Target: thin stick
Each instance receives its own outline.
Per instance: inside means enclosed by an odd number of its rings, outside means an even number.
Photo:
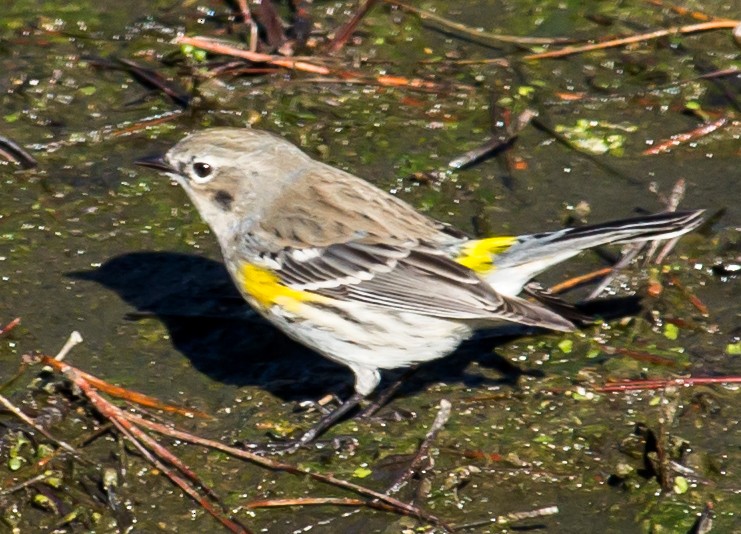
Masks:
[[[610,48],[655,39],[670,35],[691,33],[710,30],[729,28],[734,28],[741,23],[740,21],[728,20],[721,20],[719,21],[705,22],[687,26],[675,27],[613,40],[582,46],[570,46],[557,50],[541,53],[528,55],[523,58],[526,60],[532,60],[561,57],[596,50]]]
[[[98,389],[114,397],[121,398],[140,405],[182,415],[186,417],[190,417],[197,416],[203,418],[213,418],[210,415],[198,410],[165,404],[158,399],[144,394],[114,385],[86,372],[75,368],[75,370],[79,377]],[[42,362],[51,366],[63,373],[67,364],[61,363],[57,360],[44,356]]]
[[[15,492],[25,488],[38,482],[40,482],[52,476],[53,476],[52,472],[45,472],[30,478],[20,483],[5,490],[0,491],[0,496],[9,495]]]
[[[61,362],[65,358],[72,348],[83,341],[81,334],[77,331],[73,331],[64,345],[53,359]]]
[[[450,417],[451,409],[451,403],[445,399],[441,399],[439,410],[429,430],[410,465],[386,492],[387,495],[393,495],[403,488],[411,477],[419,470],[423,463],[429,456],[429,450],[433,442]]]
[[[19,317],[17,317],[9,322],[6,326],[0,328],[0,335],[2,335],[8,332],[20,324],[21,320]]]
[[[130,421],[135,424],[174,438],[222,451],[236,457],[248,460],[258,465],[271,469],[309,477],[315,480],[348,490],[364,496],[379,500],[398,511],[446,528],[445,524],[437,517],[415,506],[407,504],[387,495],[337,478],[331,475],[325,475],[320,473],[310,472],[295,466],[271,460],[242,449],[231,447],[219,442],[203,438],[147,420],[138,415],[126,412],[108,402],[97,394],[84,377],[85,373],[68,364],[56,361],[48,356],[43,356],[42,362],[52,365],[85,392],[93,405],[103,414],[112,415],[111,420],[115,423],[117,418]]]
[[[540,45],[572,42],[574,39],[562,38],[552,38],[526,37],[498,34],[482,31],[484,30],[473,29],[463,24],[454,22],[439,16],[429,11],[423,10],[395,0],[383,0],[387,3],[395,6],[404,11],[416,14],[422,19],[426,19],[431,20],[447,28],[458,32],[470,37],[491,41],[500,42],[529,45]]]
[[[548,290],[550,293],[555,294],[563,293],[580,285],[594,281],[596,279],[604,277],[612,272],[612,267],[607,267],[589,273],[571,278],[563,282],[551,286]]]
[[[367,507],[386,511],[399,512],[395,508],[383,503],[378,502],[374,500],[370,501],[355,498],[309,497],[304,498],[271,499],[252,501],[246,504],[244,508],[251,509],[280,507],[299,506],[327,506],[325,505],[338,506]]]
[[[197,475],[192,471],[177,457],[168,450],[127,420],[123,411],[100,396],[90,384],[80,376],[75,368],[66,364],[61,364],[63,374],[84,392],[89,401],[99,412],[113,423],[116,427],[143,455],[149,462],[168,476],[171,481],[179,487],[222,524],[232,532],[238,534],[251,534],[245,527],[233,521],[200,495],[189,481],[180,476],[164,464],[159,458],[165,459],[193,482],[199,485],[210,497],[215,498],[214,492],[198,479]],[[149,452],[141,442],[146,444],[157,456]]]
[[[362,19],[377,2],[379,0],[365,0],[364,2],[349,21],[341,28],[336,33],[334,38],[330,43],[327,48],[330,53],[334,53],[342,49]]]
[[[371,497],[387,504],[400,512],[426,520],[434,524],[443,525],[442,521],[436,517],[416,507],[402,502],[394,498],[364,487],[337,478],[333,476],[307,471],[298,467],[269,459],[239,448],[229,446],[222,443],[204,438],[150,421],[130,412],[123,412],[124,417],[141,426],[170,437],[221,451],[236,457],[248,460],[254,463],[270,469],[306,476],[327,484],[342,488],[367,497]]]
[[[242,58],[259,63],[266,63],[279,66],[290,69],[311,72],[317,74],[326,75],[331,73],[330,69],[326,67],[299,60],[244,50],[225,43],[204,37],[194,37],[180,36],[173,40],[174,44],[187,44],[210,52]]]
[[[711,122],[706,122],[691,131],[671,136],[669,140],[663,141],[652,147],[643,151],[641,155],[655,155],[669,152],[674,148],[680,145],[690,142],[708,135],[725,126],[730,122],[728,117],[723,116],[716,120]]]
[[[596,386],[589,388],[593,391],[598,392],[613,392],[643,390],[648,390],[663,389],[669,387],[686,387],[698,385],[713,384],[741,384],[741,377],[737,376],[730,376],[728,377],[687,377],[674,379],[631,381],[618,382],[605,384],[604,386]]]
[[[4,396],[0,394],[0,403],[8,410],[15,415],[25,423],[51,441],[67,451],[78,459],[90,465],[95,465],[95,463],[81,456],[77,450],[69,444],[62,440],[56,438],[45,429],[39,425],[38,425]]]

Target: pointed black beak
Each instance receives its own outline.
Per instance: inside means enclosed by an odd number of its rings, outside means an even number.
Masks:
[[[155,155],[151,156],[148,156],[135,161],[134,164],[150,168],[156,169],[156,170],[168,173],[178,174],[177,170],[165,160],[163,155]]]

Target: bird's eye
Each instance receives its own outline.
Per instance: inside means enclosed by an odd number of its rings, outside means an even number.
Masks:
[[[212,166],[210,164],[203,162],[195,162],[193,165],[193,169],[195,174],[198,178],[205,179],[209,177],[212,174],[213,170]]]

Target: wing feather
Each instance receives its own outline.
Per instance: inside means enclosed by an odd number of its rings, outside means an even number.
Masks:
[[[289,248],[274,256],[280,267],[275,271],[282,283],[294,289],[314,292],[327,297],[438,317],[462,320],[503,320],[568,331],[574,327],[570,322],[544,307],[513,297],[505,297],[497,293],[473,271],[458,264],[437,250],[412,242],[403,247],[399,245],[373,244],[366,242],[350,242],[328,246],[317,253],[295,253]]]

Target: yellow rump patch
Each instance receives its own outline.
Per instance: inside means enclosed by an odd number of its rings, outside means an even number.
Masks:
[[[493,260],[494,256],[508,249],[518,238],[507,235],[506,237],[495,237],[472,241],[468,242],[460,249],[459,254],[455,259],[456,262],[479,273],[486,273],[494,269]]]
[[[276,305],[280,306],[292,312],[296,311],[301,303],[311,301],[316,302],[328,300],[326,298],[309,292],[290,288],[282,284],[277,276],[267,269],[251,264],[244,264],[241,268],[239,282],[243,291],[250,295],[259,306],[266,308]]]

